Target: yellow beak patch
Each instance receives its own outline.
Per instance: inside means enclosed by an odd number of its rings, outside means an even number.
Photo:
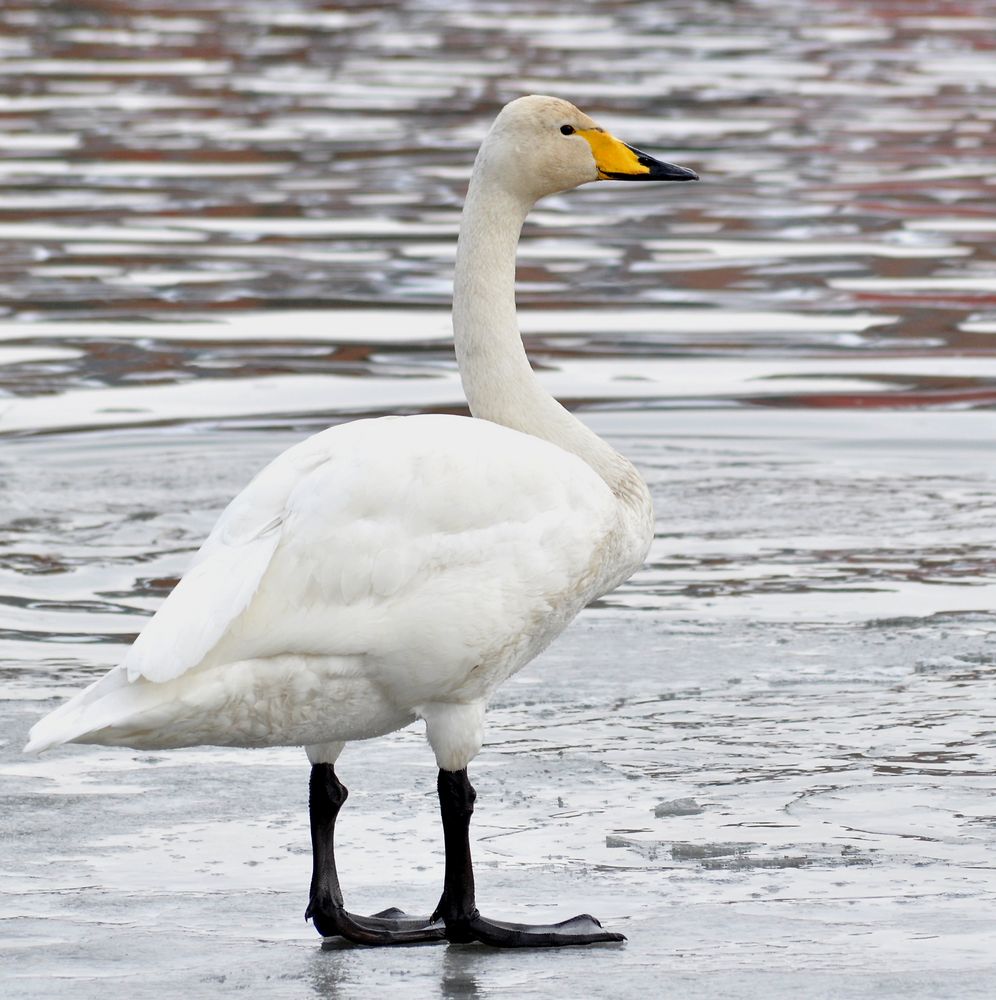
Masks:
[[[585,138],[591,147],[600,179],[619,179],[626,176],[637,177],[651,173],[650,167],[640,162],[640,157],[633,149],[603,130],[593,129],[579,129],[577,134]]]

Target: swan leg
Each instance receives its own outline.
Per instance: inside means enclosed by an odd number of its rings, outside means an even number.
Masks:
[[[446,937],[443,922],[435,918],[407,916],[403,911],[392,908],[370,916],[358,916],[345,911],[334,855],[334,833],[336,818],[348,795],[347,790],[335,774],[334,764],[321,762],[312,765],[309,787],[309,804],[313,853],[313,870],[309,903],[305,916],[324,937],[340,936],[354,943],[370,945],[392,945],[442,941]]]
[[[555,924],[533,925],[491,920],[480,915],[475,903],[475,889],[469,838],[469,830],[476,794],[470,783],[466,770],[448,771],[440,769],[438,779],[438,792],[443,824],[445,851],[444,890],[433,918],[441,918],[445,924],[445,936],[451,943],[467,943],[475,941],[497,947],[554,947],[625,941],[624,935],[603,930],[598,920],[586,913]]]

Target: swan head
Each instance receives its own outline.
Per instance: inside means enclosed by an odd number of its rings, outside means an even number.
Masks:
[[[506,105],[498,115],[481,148],[474,171],[485,176],[490,184],[497,184],[530,203],[543,196],[568,190],[585,183],[602,180],[679,181],[698,180],[698,175],[690,169],[659,160],[617,139],[568,101],[548,96],[531,95],[517,99]]]

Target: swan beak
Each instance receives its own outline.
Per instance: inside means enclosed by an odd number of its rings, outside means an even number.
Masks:
[[[696,181],[700,178],[694,170],[659,160],[621,141],[601,129],[578,129],[578,133],[587,140],[592,149],[600,179],[655,181]]]

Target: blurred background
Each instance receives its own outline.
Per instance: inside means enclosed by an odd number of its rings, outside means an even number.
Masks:
[[[0,916],[12,929],[4,969],[16,996],[97,995],[97,981],[164,996],[267,986],[270,995],[460,997],[658,994],[663,974],[682,996],[989,997],[994,976],[996,515],[996,12],[990,0],[756,0],[323,3],[317,0],[5,0],[0,9],[0,762],[6,886]],[[520,326],[544,384],[641,466],[654,492],[659,531],[646,569],[584,614],[562,641],[499,694],[476,772],[480,875],[494,916],[541,918],[587,907],[631,937],[626,950],[504,957],[469,949],[328,953],[300,921],[308,875],[305,764],[299,751],[138,753],[72,748],[29,762],[18,753],[28,727],[62,695],[110,667],[171,587],[225,503],[264,462],[308,433],[356,415],[464,410],[450,343],[448,305],[459,210],[477,145],[503,102],[532,91],[571,99],[625,141],[700,172],[699,185],[594,185],[542,202],[526,223],[519,257]],[[434,902],[440,867],[431,755],[414,729],[347,753],[342,762],[355,823],[345,835],[343,879],[355,909]]]

